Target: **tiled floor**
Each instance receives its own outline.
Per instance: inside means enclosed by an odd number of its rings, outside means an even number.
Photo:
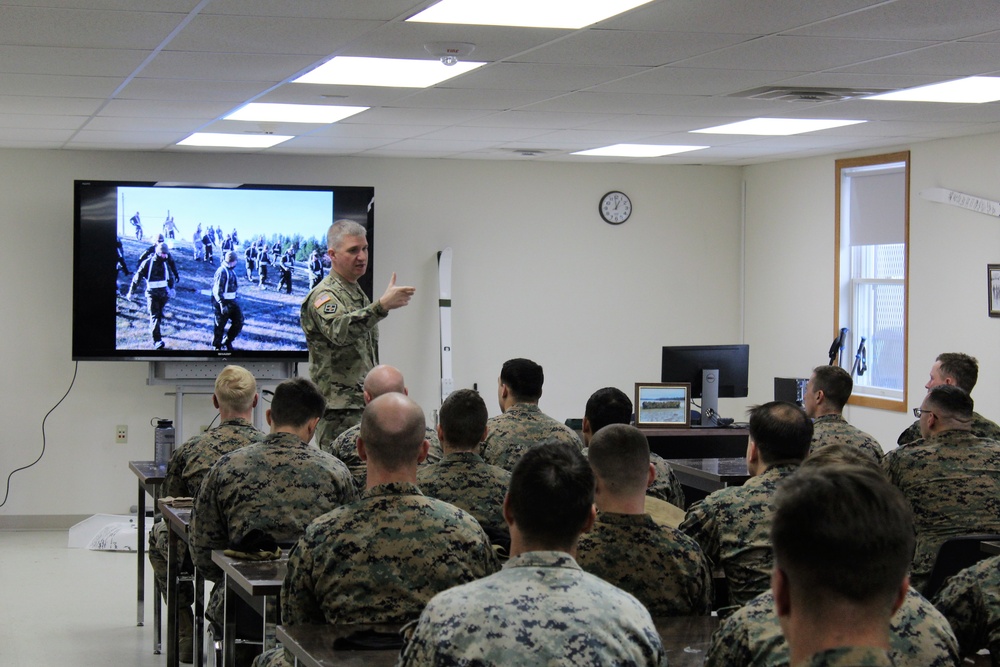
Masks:
[[[0,531],[0,664],[4,667],[35,667],[49,665],[71,665],[78,667],[134,666],[139,667],[164,666],[166,655],[153,655],[152,574],[147,561],[146,626],[136,626],[136,553],[101,552],[67,548],[68,533],[64,531]]]

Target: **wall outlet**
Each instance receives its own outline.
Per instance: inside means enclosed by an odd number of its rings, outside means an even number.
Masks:
[[[117,425],[115,428],[115,442],[119,444],[127,444],[128,440],[128,429],[127,425]]]

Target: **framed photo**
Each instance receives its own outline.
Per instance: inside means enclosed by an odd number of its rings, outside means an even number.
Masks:
[[[988,308],[990,317],[1000,317],[1000,264],[988,264]]]
[[[690,406],[691,388],[690,383],[635,383],[635,394],[636,426],[640,428],[690,428]]]

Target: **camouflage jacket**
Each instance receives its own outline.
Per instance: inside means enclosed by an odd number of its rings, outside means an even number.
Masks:
[[[705,556],[695,540],[677,530],[657,525],[648,514],[635,515],[600,512],[592,530],[582,535],[578,542],[577,561],[583,569],[632,594],[642,602],[653,617],[707,615],[711,612],[712,592],[711,574]]]
[[[972,433],[978,437],[1000,441],[1000,426],[979,414],[973,412]],[[918,420],[916,420],[906,429],[901,433],[897,440],[898,445],[908,444],[916,441],[922,438]]]
[[[845,647],[834,649],[829,649],[813,655],[808,661],[802,663],[802,667],[894,667],[894,663],[884,650],[871,647]]]
[[[356,440],[360,432],[360,425],[355,425],[344,431],[328,445],[319,442],[320,448],[336,457],[347,465],[353,476],[358,489],[364,489],[366,485],[367,469],[366,463],[361,460],[357,452]],[[430,443],[429,453],[422,465],[430,464],[441,460],[443,452],[435,429],[428,427],[425,430],[425,437]]]
[[[994,556],[981,561],[950,578],[934,599],[934,603],[947,619],[955,633],[963,657],[971,657],[982,648],[988,648],[997,665],[996,657],[1000,655],[1000,556]]]
[[[222,455],[263,439],[265,434],[259,431],[248,421],[240,418],[222,422],[218,427],[190,439],[174,451],[168,464],[162,487],[161,495],[179,497],[196,497],[203,480],[209,470]]]
[[[729,587],[731,604],[742,605],[757,595],[769,589],[773,559],[770,536],[770,522],[773,511],[772,499],[777,483],[797,469],[798,465],[785,463],[772,466],[759,475],[750,478],[743,486],[729,487],[713,492],[704,499],[695,503],[689,508],[679,529],[696,540],[712,564],[724,570]]]
[[[502,505],[510,482],[510,473],[496,466],[486,464],[480,456],[473,452],[451,452],[435,464],[419,468],[417,472],[417,483],[423,493],[454,505],[472,514],[489,534],[506,531],[507,527],[503,516]]]
[[[968,431],[952,430],[942,432],[931,438],[901,446],[887,454],[883,465],[891,482],[900,489],[913,508],[916,533],[916,548],[911,574],[911,584],[919,590],[926,584],[940,545],[949,537],[978,533],[1000,533],[1000,442],[978,438]]]
[[[360,286],[341,278],[332,270],[325,279],[309,292],[300,308],[300,323],[305,335],[309,353],[309,376],[326,396],[328,408],[335,409],[353,408],[360,409],[364,408],[363,381],[368,372],[378,364],[378,322],[388,314],[378,303],[372,304]]]
[[[650,461],[654,466],[656,476],[651,485],[647,488],[646,495],[660,499],[681,508],[685,507],[685,497],[682,487],[667,460],[654,453],[650,452]]]
[[[417,618],[426,603],[439,591],[492,574],[499,569],[499,563],[482,528],[469,514],[444,502],[422,495],[415,485],[407,483],[381,484],[365,492],[359,501],[333,510],[313,522],[291,552],[281,595],[283,624],[403,623]]]
[[[884,456],[884,452],[881,446],[873,437],[850,424],[841,415],[829,414],[814,419],[814,432],[810,451],[815,452],[830,444],[843,444],[856,447],[869,454],[877,463],[881,463]]]
[[[529,448],[549,442],[563,442],[582,450],[582,443],[577,435],[572,429],[541,412],[539,406],[534,403],[516,403],[504,413],[490,418],[487,423],[488,434],[483,447],[483,459],[488,463],[511,471],[524,452]]]
[[[311,521],[320,515],[357,498],[357,492],[346,466],[334,457],[300,441],[298,437],[289,433],[271,433],[263,441],[225,454],[210,470],[194,503],[189,530],[189,543],[194,563],[209,580],[221,581],[223,572],[211,561],[211,550],[226,548],[246,537],[251,530],[259,529],[280,543],[294,542]]]
[[[773,593],[769,591],[756,597],[724,620],[713,636],[704,667],[789,667],[789,652],[774,607]],[[896,667],[952,667],[960,663],[956,639],[944,616],[912,587],[892,620],[890,630],[890,654]]]
[[[613,665],[666,666],[667,660],[660,638],[648,612],[635,598],[581,569],[569,554],[557,551],[536,551],[522,554],[508,561],[501,572],[476,582],[453,588],[438,595],[427,605],[397,664],[403,667],[415,666],[472,664],[482,667],[526,665],[603,667]]]

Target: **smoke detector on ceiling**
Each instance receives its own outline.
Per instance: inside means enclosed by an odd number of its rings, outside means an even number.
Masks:
[[[463,58],[467,57],[475,50],[476,46],[472,43],[456,42],[432,42],[424,45],[424,49],[437,58],[446,66],[452,66],[456,64]]]

